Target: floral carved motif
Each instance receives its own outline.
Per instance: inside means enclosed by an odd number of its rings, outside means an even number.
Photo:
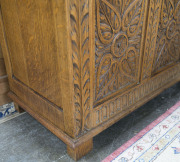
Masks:
[[[89,0],[70,0],[70,11],[71,33],[70,32],[71,39],[72,52],[73,70],[74,92],[75,120],[76,118],[76,136],[78,136],[82,134],[88,130],[90,126],[89,120],[90,114],[90,100],[89,102],[90,96],[90,69],[89,64],[90,60],[89,55]]]
[[[180,52],[179,54],[180,48],[180,1],[174,0],[163,0],[162,3],[162,7],[160,15],[160,21],[158,31],[156,44],[154,61],[153,66],[153,72],[154,74],[160,71],[167,66],[168,66],[180,60]]]
[[[142,35],[142,28],[143,24],[142,21],[144,16],[143,12],[144,10],[145,4],[144,0],[126,0],[128,1],[120,0],[96,0],[96,42],[95,65],[95,88],[95,99],[96,101],[105,97],[129,85],[137,83],[138,79],[138,71],[140,63],[140,47]]]

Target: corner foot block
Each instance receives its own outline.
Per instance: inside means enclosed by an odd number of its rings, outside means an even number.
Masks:
[[[87,141],[82,143],[76,147],[75,148],[71,148],[71,147],[67,145],[67,152],[71,158],[72,157],[76,162],[78,160],[92,150],[93,146],[93,138],[92,138]]]

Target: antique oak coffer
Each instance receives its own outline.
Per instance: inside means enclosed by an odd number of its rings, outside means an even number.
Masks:
[[[67,151],[70,156],[76,160],[88,153],[93,148],[93,137],[158,94],[180,80],[180,0],[0,0],[1,11],[0,22],[0,37],[2,50],[4,55],[9,79],[10,89],[9,95],[16,104],[18,110],[24,109],[53,133],[67,144]]]

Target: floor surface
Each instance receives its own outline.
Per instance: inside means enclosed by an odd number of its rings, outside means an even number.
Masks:
[[[67,155],[66,150],[66,145],[59,139],[39,123],[28,114],[26,113],[15,118],[0,124],[0,162],[73,162],[73,160]],[[180,100],[180,82],[166,90],[158,96],[144,105],[134,112],[122,119],[118,122],[98,135],[93,139],[94,144],[94,148],[89,154],[82,158],[79,162],[99,162],[114,151],[148,125]]]

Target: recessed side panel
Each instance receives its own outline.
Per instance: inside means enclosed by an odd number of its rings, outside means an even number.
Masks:
[[[9,51],[12,68],[13,76],[22,83],[37,93],[53,103],[58,106],[62,108],[62,86],[61,82],[63,78],[66,79],[66,75],[61,74],[69,68],[67,63],[62,69],[62,65],[61,61],[66,62],[67,58],[67,52],[64,50],[67,48],[66,44],[67,37],[66,30],[67,26],[65,22],[66,18],[65,14],[66,8],[65,2],[63,1],[58,2],[46,0],[30,0],[26,1],[22,0],[14,1],[16,0],[2,0],[1,2],[2,16],[7,43]]]

